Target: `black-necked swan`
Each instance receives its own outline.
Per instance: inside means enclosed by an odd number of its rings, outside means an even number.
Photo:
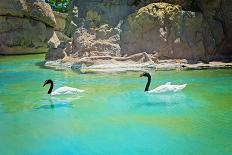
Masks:
[[[144,71],[141,75],[140,73],[140,77],[144,76],[148,78],[148,80],[144,91],[150,94],[162,93],[169,92],[177,92],[185,88],[187,84],[177,85],[172,85],[171,82],[167,82],[166,84],[162,85],[159,86],[154,89],[149,91],[149,87],[151,82],[151,75],[149,73],[145,72]]]
[[[53,89],[53,81],[50,79],[49,79],[45,81],[43,85],[43,87],[48,84],[50,84],[50,87],[48,91],[48,94],[51,94],[52,96],[59,95],[74,94],[81,93],[85,91],[83,90],[81,90],[79,89],[66,86],[62,87],[59,88],[54,91],[52,91]]]

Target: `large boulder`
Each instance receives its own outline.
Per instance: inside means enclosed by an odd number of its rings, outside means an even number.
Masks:
[[[49,4],[39,0],[1,0],[0,5],[0,16],[5,16],[24,17],[31,18],[42,22],[49,26],[54,27],[56,26],[56,21],[53,13],[49,5]]]
[[[16,54],[37,53],[42,53],[46,52],[49,45],[52,47],[56,47],[59,43],[59,41],[57,37],[52,28],[48,27],[43,23],[32,19],[22,18],[4,16],[0,16],[0,54]]]
[[[152,3],[140,9],[136,12],[128,16],[128,17],[122,28],[121,39],[121,43],[122,53],[128,55],[142,52],[153,53],[158,52],[161,58],[174,58],[199,59],[203,59],[205,56],[205,52],[208,51],[213,52],[215,45],[211,35],[208,31],[208,26],[203,17],[201,13],[192,12],[190,11],[183,11],[179,5],[175,5],[166,3]]]
[[[49,5],[39,0],[1,0],[0,5],[0,54],[16,54],[39,53],[43,53],[47,51],[48,47],[57,47],[59,43],[59,40],[53,28],[56,26],[56,21],[53,13]]]

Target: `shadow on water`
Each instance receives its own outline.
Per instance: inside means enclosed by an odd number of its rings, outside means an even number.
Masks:
[[[72,108],[72,106],[68,104],[64,104],[60,103],[62,104],[57,104],[43,105],[35,108],[35,110],[41,110],[39,109],[49,110],[53,110],[59,108]]]
[[[181,93],[173,93],[175,94],[170,93],[167,93],[163,94],[146,94],[146,99],[145,101],[141,103],[137,103],[135,107],[137,108],[146,107],[172,107],[180,105],[186,104],[186,98],[185,94]]]
[[[137,103],[136,108],[143,107],[169,107],[178,105],[179,103],[166,104],[165,102],[148,102],[144,103],[138,104]]]
[[[47,103],[39,106],[33,109],[37,110],[43,109],[48,110],[53,110],[59,108],[73,108],[73,104],[72,102],[81,98],[83,96],[74,96],[76,97],[68,96],[63,96],[59,97],[52,97],[47,100],[43,100]]]

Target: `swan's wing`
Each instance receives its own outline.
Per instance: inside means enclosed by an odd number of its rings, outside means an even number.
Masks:
[[[180,85],[173,85],[174,88],[173,89],[174,92],[176,92],[180,91],[186,87],[187,85],[188,84],[184,84]]]
[[[64,86],[65,87],[61,87],[52,92],[51,96],[52,95],[61,95],[70,94],[74,94],[84,92],[84,90],[82,90],[75,88]]]
[[[76,88],[76,92],[79,93],[85,92],[85,90],[77,89]]]
[[[169,88],[169,85],[168,85],[164,84],[166,85],[161,85],[152,90],[148,91],[148,93],[152,94],[156,93],[160,93],[167,92]]]
[[[173,92],[177,92],[183,89],[188,85],[186,84],[178,85],[174,85],[166,84],[165,85],[161,85],[156,88],[152,90],[151,90],[147,92],[151,94],[158,93]]]
[[[64,89],[63,90],[71,92],[76,92],[77,93],[84,92],[84,90],[79,89],[71,87],[65,86],[60,88]]]

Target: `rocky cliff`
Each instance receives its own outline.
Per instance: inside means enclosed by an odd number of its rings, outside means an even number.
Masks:
[[[56,26],[56,21],[53,13],[49,5],[39,0],[1,0],[0,5],[0,54],[15,54],[38,53],[43,53],[47,51],[48,46],[55,47],[59,44],[59,40],[56,35],[53,28]]]
[[[83,0],[72,0],[71,7],[69,14],[69,21],[65,29],[66,34],[73,38],[72,42],[64,44],[57,49],[50,49],[45,60],[55,60],[59,59],[65,62],[72,62],[73,64],[90,65],[105,63],[110,63],[116,61],[126,60],[139,63],[144,62],[154,63],[159,59],[186,59],[192,62],[214,60],[231,60],[232,50],[231,44],[232,42],[230,34],[231,30],[232,22],[231,16],[232,12],[232,8],[229,0],[148,0],[126,0],[128,1],[118,0],[109,1],[103,0],[91,0],[87,2]]]

